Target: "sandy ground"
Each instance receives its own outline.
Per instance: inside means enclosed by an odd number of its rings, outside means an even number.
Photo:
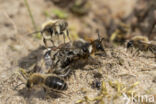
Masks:
[[[122,47],[106,48],[107,56],[103,58],[97,57],[97,59],[102,63],[101,66],[93,65],[87,65],[84,69],[76,70],[76,79],[73,74],[67,81],[69,87],[67,91],[63,92],[66,94],[55,98],[55,95],[52,94],[50,98],[47,98],[42,88],[35,89],[35,91],[28,91],[25,87],[25,85],[22,85],[16,89],[14,88],[19,84],[23,82],[19,79],[18,70],[21,67],[26,69],[33,65],[39,59],[41,55],[43,50],[42,46],[43,46],[42,40],[25,34],[29,33],[33,31],[33,27],[26,8],[23,1],[13,0],[0,0],[0,63],[0,104],[64,104],[75,104],[79,100],[84,99],[84,96],[88,96],[90,98],[95,98],[100,92],[100,90],[94,89],[91,87],[91,83],[97,78],[94,79],[95,73],[101,73],[102,77],[100,80],[105,82],[108,93],[108,96],[103,97],[105,104],[125,104],[123,96],[117,97],[117,100],[112,98],[116,96],[117,92],[109,83],[111,81],[115,83],[117,81],[124,84],[126,86],[132,86],[136,81],[140,83],[133,88],[132,89],[139,95],[148,95],[155,96],[155,102],[151,103],[152,104],[156,103],[156,64],[154,60],[155,59],[136,56],[134,58],[131,53],[126,51],[126,48]],[[69,27],[73,28],[74,31],[78,32],[82,32],[91,36],[96,37],[94,36],[96,28],[100,29],[102,35],[106,33],[106,31],[103,26],[99,21],[97,26],[94,22],[90,21],[96,17],[100,20],[108,22],[110,14],[107,10],[100,8],[104,5],[111,7],[112,11],[113,18],[117,18],[121,16],[125,16],[132,11],[132,9],[134,2],[129,2],[132,0],[118,0],[118,2],[110,1],[109,2],[98,0],[94,0],[90,3],[97,4],[92,6],[92,12],[87,15],[89,16],[82,17],[80,18],[74,15],[69,12],[69,17],[67,20],[69,23]],[[48,18],[44,15],[44,11],[50,11],[54,8],[59,8],[47,0],[42,0],[38,1],[34,0],[29,1],[37,26],[40,28],[41,24]],[[93,104],[98,102],[93,101],[89,101],[89,103]],[[141,55],[145,55],[142,52]],[[120,12],[119,9],[119,5],[120,7]],[[84,104],[87,102],[83,102]]]

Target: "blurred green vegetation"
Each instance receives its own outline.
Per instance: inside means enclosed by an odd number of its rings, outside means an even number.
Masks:
[[[46,10],[44,11],[43,12],[44,16],[49,17],[50,17],[50,15],[48,11]]]
[[[31,19],[32,23],[33,26],[35,31],[38,31],[38,29],[33,16],[32,13],[31,9],[30,8],[29,4],[27,0],[24,0],[25,5],[28,11],[30,19]],[[41,39],[41,37],[42,37],[40,33],[36,33],[34,37],[33,35],[34,38]]]
[[[64,11],[60,9],[54,9],[53,8],[52,13],[58,17],[58,18],[63,19],[67,19],[68,18],[68,14]]]
[[[86,0],[87,1],[81,0],[76,0],[72,6],[71,9],[72,12],[76,14],[81,16],[87,14],[89,11],[91,6],[89,2]]]

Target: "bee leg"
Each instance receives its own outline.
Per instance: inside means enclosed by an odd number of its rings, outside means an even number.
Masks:
[[[102,53],[102,57],[106,57],[107,56],[107,52],[104,50]]]
[[[21,83],[17,85],[14,87],[14,90],[17,90],[18,87],[24,84],[25,86],[25,83]]]
[[[57,36],[58,39],[58,43],[60,43],[59,33]]]
[[[20,68],[19,71],[23,78],[27,80],[28,77],[30,76],[24,69]]]
[[[140,50],[138,48],[133,55],[134,56],[138,56],[140,54]]]
[[[64,43],[65,45],[65,36],[64,32],[63,33]]]
[[[44,38],[43,37],[43,41],[46,48],[48,48],[46,39]]]
[[[71,71],[71,69],[69,68],[65,69],[68,70],[63,74],[58,75],[63,78],[64,78],[68,77]]]
[[[155,61],[156,63],[156,50],[155,50],[151,48],[148,49],[154,54]]]
[[[47,87],[43,87],[43,90],[46,96],[47,96],[48,92],[49,91],[45,88]]]
[[[48,88],[44,86],[43,89],[44,90],[46,99],[55,98],[59,97],[61,93],[61,96],[63,94],[64,95],[68,95],[62,92],[63,91],[56,90],[49,88]]]
[[[48,45],[47,42],[48,41],[50,41],[53,45],[54,46],[55,46],[54,41],[51,39],[47,39],[43,38],[43,41],[46,48],[52,47]]]
[[[49,40],[52,42],[53,46],[55,46],[55,45],[53,40]]]
[[[71,40],[69,35],[69,31],[67,30],[66,30],[66,34],[69,40],[70,42]]]
[[[73,73],[75,80],[77,79],[76,76],[76,74],[74,70]]]
[[[15,72],[14,74],[9,77],[10,78],[14,76],[15,77],[16,77],[22,81],[22,82],[14,87],[14,90],[17,90],[18,87],[24,84],[25,85],[27,78],[28,77],[23,74],[26,74],[24,69],[19,69],[19,72]],[[13,75],[18,75],[16,76]]]
[[[156,61],[156,53],[154,53],[155,63]]]
[[[133,49],[135,48],[132,48],[131,47],[130,52],[133,53]]]
[[[56,90],[51,89],[44,86],[43,89],[45,93],[45,98],[48,99],[54,98],[58,98],[60,95],[58,94],[62,93]],[[54,94],[54,92],[55,92],[55,93]],[[63,92],[63,94],[64,94],[64,93]]]
[[[53,34],[58,36],[58,40],[59,39],[59,35],[61,34],[61,31],[59,26],[58,25],[55,29],[55,33],[54,31],[55,34]]]
[[[133,47],[129,48],[127,48],[126,52],[130,52],[132,55],[133,49]]]
[[[56,26],[55,29],[55,33],[56,33],[60,34],[61,32],[60,26]]]
[[[43,87],[44,94],[46,99],[50,99],[52,97],[48,94],[50,94],[50,91],[45,87]]]
[[[58,31],[59,31],[61,30],[57,30],[53,33],[56,33],[52,35],[55,36],[57,36],[58,41],[57,41],[59,45],[60,41],[59,36],[60,35]]]
[[[133,49],[135,48],[131,47],[126,50],[129,51],[130,51],[131,55],[133,53]]]
[[[61,91],[51,89],[51,91],[56,93],[56,94],[66,95],[67,97],[67,94],[66,94]],[[57,96],[58,96],[59,95],[57,95]]]

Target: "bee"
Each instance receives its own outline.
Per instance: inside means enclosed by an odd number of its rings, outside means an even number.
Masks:
[[[59,39],[59,35],[63,35],[64,41],[65,44],[65,35],[67,36],[69,40],[70,40],[68,28],[68,24],[67,21],[63,20],[50,20],[46,21],[46,22],[42,24],[42,28],[41,31],[37,31],[30,34],[32,34],[40,32],[43,36],[43,40],[45,47],[51,47],[51,45],[48,45],[48,41],[53,44],[54,47],[55,45],[54,41],[52,37],[54,36],[58,36],[58,40]]]
[[[26,87],[29,89],[35,86],[41,86],[46,89],[49,90],[59,91],[63,91],[68,89],[68,86],[66,82],[62,79],[53,75],[49,74],[43,74],[35,73],[31,75],[28,79],[26,83]]]
[[[89,43],[92,48],[91,54],[98,55],[102,56],[100,55],[105,56],[107,55],[105,49],[104,51],[104,47],[102,43],[105,39],[100,37],[100,35],[99,30],[95,31],[97,32],[98,38],[94,40],[91,40]],[[103,53],[100,53],[101,52]]]
[[[68,44],[71,47],[64,47],[55,51],[51,50],[51,53],[48,55],[51,56],[52,64],[52,65],[49,71],[50,72],[54,73],[62,77],[64,77],[68,76],[72,69],[72,68],[77,61],[83,59],[83,60],[87,58],[88,56],[89,58],[89,46],[86,44],[82,44],[84,45],[80,48],[77,47],[77,48]]]
[[[60,77],[61,77],[65,78],[69,76],[72,71],[73,73],[75,68],[76,69],[81,67],[81,68],[86,64],[87,64],[89,60],[94,54],[97,55],[99,55],[99,53],[97,54],[97,52],[104,52],[105,55],[105,51],[102,44],[103,39],[101,39],[99,35],[98,33],[99,38],[92,41],[88,42],[82,39],[71,42],[70,42],[63,44],[58,45],[60,46],[56,46],[49,48],[47,48],[44,53],[45,53],[41,62],[37,63],[37,68],[41,70],[40,72],[43,73],[52,73],[57,75]],[[28,71],[33,73],[37,70],[35,69],[31,69],[35,71]],[[95,63],[95,60],[94,61]]]
[[[145,51],[143,52],[149,51],[155,55],[156,57],[156,44],[153,42],[148,40],[148,38],[144,36],[136,36],[134,37],[130,40],[127,42],[127,49],[129,49],[133,47],[137,49],[135,53],[136,54],[137,53],[138,55],[140,51]]]
[[[52,50],[48,52],[50,57],[51,57],[52,63],[51,67],[50,65],[49,73],[54,73],[62,77],[65,77],[69,75],[69,73],[73,71],[74,68],[75,70],[77,66],[81,66],[80,63],[87,63],[88,59],[88,58],[92,57],[92,54],[96,54],[94,53],[101,51],[105,53],[105,51],[102,44],[103,39],[99,38],[95,40],[90,42],[87,42],[83,40],[79,40],[67,43],[62,45],[60,49],[60,47],[55,50],[52,49]]]
[[[147,49],[147,45],[146,47],[144,43],[148,43],[149,41],[147,37],[143,36],[134,36],[133,38],[132,36],[132,40],[131,38],[127,43],[127,49],[129,49],[133,47],[138,48],[140,50],[145,51]],[[140,45],[140,43],[141,43],[141,44]]]

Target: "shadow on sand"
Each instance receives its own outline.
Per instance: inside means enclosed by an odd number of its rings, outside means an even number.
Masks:
[[[41,60],[43,51],[45,49],[42,45],[41,47],[39,47],[36,49],[32,51],[26,56],[20,59],[18,62],[19,67],[26,69],[27,69],[36,63]]]

